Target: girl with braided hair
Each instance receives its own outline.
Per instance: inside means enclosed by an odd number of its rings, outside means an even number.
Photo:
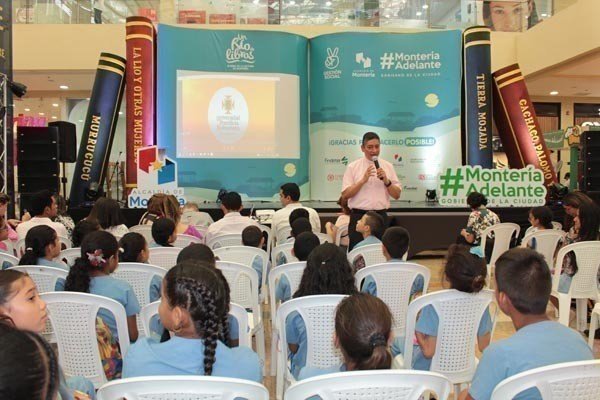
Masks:
[[[262,367],[258,356],[250,348],[244,347],[229,348],[223,341],[226,334],[226,321],[223,317],[229,305],[226,284],[219,271],[209,264],[199,262],[183,261],[170,270],[163,279],[161,301],[159,308],[159,315],[163,324],[172,334],[171,339],[161,344],[145,337],[130,347],[124,361],[123,378],[142,376],[169,375],[201,375],[227,377],[245,379],[262,382]]]

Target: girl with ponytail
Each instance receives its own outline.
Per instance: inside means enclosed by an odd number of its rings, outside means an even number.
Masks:
[[[484,259],[470,252],[470,246],[452,244],[448,249],[443,275],[442,283],[445,288],[449,283],[449,289],[467,293],[478,293],[484,288],[487,271],[486,263]],[[430,370],[431,360],[435,353],[439,322],[439,318],[433,306],[429,305],[422,309],[416,323],[415,330],[416,342],[413,354],[412,369],[421,370]],[[479,324],[477,333],[479,350],[482,352],[489,345],[491,337],[492,322],[489,309],[486,309]],[[405,337],[399,337],[394,340],[391,350],[393,357],[403,353]]]
[[[143,338],[130,347],[124,361],[123,378],[142,376],[171,375],[199,375],[228,377],[252,380],[258,382],[262,382],[262,368],[259,358],[250,348],[244,347],[229,348],[223,341],[226,334],[227,321],[223,318],[229,306],[228,290],[220,272],[210,265],[202,262],[184,261],[170,269],[163,280],[159,315],[162,323],[172,334],[171,340],[159,343],[148,338]]]
[[[52,267],[69,271],[69,267],[62,261],[57,261],[61,250],[61,243],[55,230],[47,225],[39,225],[32,228],[27,232],[25,240],[26,250],[19,262],[19,265],[38,265]],[[65,281],[59,278],[56,283],[55,290],[60,291],[64,289]]]

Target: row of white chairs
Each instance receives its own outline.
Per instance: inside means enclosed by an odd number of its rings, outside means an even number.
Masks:
[[[357,400],[367,398],[371,400],[416,400],[422,398],[424,393],[435,393],[437,400],[447,400],[451,392],[451,384],[447,378],[437,373],[421,371],[379,370],[375,371],[355,371],[325,375],[304,380],[291,386],[285,393],[285,400],[304,400],[318,396],[322,400]],[[105,384],[98,391],[97,396],[98,400],[119,400],[123,398],[134,400],[149,398],[168,398],[172,400],[179,400],[216,398],[224,400],[244,399],[269,400],[268,390],[263,385],[246,380],[216,377],[168,376],[153,376],[116,380]],[[524,390],[536,387],[544,400],[595,400],[600,386],[600,360],[591,361],[564,363],[533,369],[506,379],[499,384],[492,393],[491,400],[511,400]]]

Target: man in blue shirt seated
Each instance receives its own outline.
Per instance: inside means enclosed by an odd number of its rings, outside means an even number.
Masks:
[[[546,309],[551,291],[551,280],[550,271],[543,257],[533,250],[524,248],[514,248],[504,253],[496,262],[495,276],[496,282],[496,300],[501,310],[510,317],[516,330],[515,334],[509,338],[493,343],[484,351],[469,389],[461,392],[459,400],[485,400],[490,399],[492,392],[501,381],[522,372],[536,368],[560,363],[589,360],[593,359],[592,352],[578,332],[548,319]],[[541,394],[534,388],[522,392],[514,399],[519,400],[542,400]]]

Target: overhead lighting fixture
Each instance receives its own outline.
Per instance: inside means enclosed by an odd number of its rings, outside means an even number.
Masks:
[[[44,116],[46,114],[44,112],[40,112],[38,113],[40,116]]]
[[[328,1],[324,4],[328,7],[330,7],[332,4],[332,2],[330,1]]]
[[[53,103],[52,106],[55,107],[59,107],[59,104],[57,103]]]
[[[422,14],[422,12],[418,11],[416,12],[416,16],[421,16]]]
[[[259,0],[254,0],[253,3],[253,4],[258,5],[259,4]]]
[[[545,18],[548,17],[548,14],[544,13],[542,13],[541,16]]]
[[[552,91],[551,90],[550,95],[555,96],[559,94],[559,92],[557,91]]]
[[[289,5],[293,5],[292,6],[296,4],[294,0],[290,0],[289,3]]]
[[[123,112],[119,111],[119,115],[123,115]]]
[[[57,116],[53,116],[50,118],[54,119],[57,119]]]
[[[24,111],[29,112],[32,110],[29,108],[25,108]]]
[[[424,9],[428,9],[429,7],[429,5],[425,4],[421,7]]]
[[[69,86],[65,85],[61,85],[58,87],[62,90],[68,90],[69,88]]]

